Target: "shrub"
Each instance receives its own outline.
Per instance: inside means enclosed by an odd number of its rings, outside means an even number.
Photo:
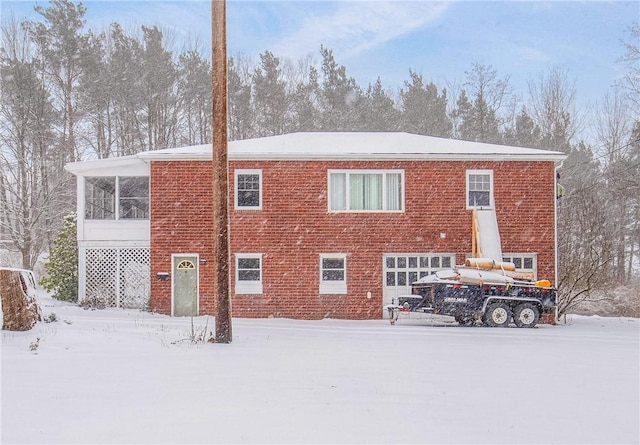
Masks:
[[[57,299],[66,301],[77,302],[78,298],[78,251],[76,221],[76,216],[74,212],[64,218],[64,224],[56,239],[50,251],[49,260],[45,265],[45,269],[47,274],[41,281],[41,285],[49,292],[53,292],[52,296]]]

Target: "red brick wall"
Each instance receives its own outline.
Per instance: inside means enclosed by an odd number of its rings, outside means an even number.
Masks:
[[[232,161],[229,166],[231,245],[231,287],[233,315],[243,317],[279,317],[308,318],[337,317],[361,319],[382,317],[382,254],[387,253],[454,253],[459,264],[471,250],[471,212],[466,209],[466,169],[492,169],[494,176],[494,194],[503,252],[538,253],[538,277],[554,280],[554,162],[492,162],[362,161]],[[156,162],[151,166],[151,261],[153,278],[158,271],[171,271],[171,253],[198,253],[204,258],[211,258],[211,170],[209,162]],[[403,169],[405,173],[405,213],[327,213],[327,169]],[[262,169],[263,210],[235,210],[233,204],[234,169]],[[235,253],[261,253],[263,260],[263,293],[259,295],[234,295]],[[347,294],[335,296],[319,295],[319,257],[321,253],[347,253]],[[211,271],[214,267],[210,262],[200,268],[200,312],[214,314]],[[152,280],[151,310],[170,314],[171,300],[171,281],[156,281]]]
[[[171,314],[171,280],[157,281],[156,272],[172,272],[171,255],[175,253],[182,254],[199,254],[201,258],[212,259],[212,195],[211,162],[173,161],[171,162],[152,162],[150,176],[151,220],[151,290],[150,309],[154,312]],[[214,314],[214,307],[212,265],[208,263],[200,266],[199,285],[199,307],[202,314]]]

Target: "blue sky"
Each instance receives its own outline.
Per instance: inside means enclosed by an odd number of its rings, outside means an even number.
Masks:
[[[327,1],[251,1],[227,0],[227,43],[229,56],[244,55],[258,61],[258,55],[268,49],[278,56],[296,61],[308,56],[318,63],[320,44],[332,50],[338,63],[346,66],[348,75],[354,77],[363,88],[380,77],[385,87],[396,90],[409,78],[409,68],[442,87],[460,86],[473,62],[492,66],[501,78],[508,75],[515,92],[526,95],[527,81],[552,68],[562,68],[576,84],[578,105],[595,104],[625,72],[624,66],[616,61],[625,53],[620,39],[630,39],[627,30],[631,24],[640,20],[640,2],[636,1],[515,1],[501,2],[479,1],[376,1],[354,0],[341,2]],[[91,1],[85,1],[87,27],[99,32],[115,20],[131,31],[143,24],[160,26],[177,51],[198,44],[204,55],[210,56],[210,1],[181,0]],[[32,7],[37,3],[46,6],[48,2],[2,0],[0,6],[3,19],[8,16],[38,18]]]

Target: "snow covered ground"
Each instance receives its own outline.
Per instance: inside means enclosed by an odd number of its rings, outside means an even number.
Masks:
[[[638,319],[571,316],[565,326],[542,325],[535,329],[463,328],[431,320],[401,320],[393,327],[386,321],[234,319],[232,344],[190,343],[191,319],[116,309],[91,311],[45,298],[42,302],[44,315],[57,314],[58,322],[38,323],[30,332],[2,332],[1,397],[1,443],[73,444],[105,443],[184,444],[209,443],[534,443],[589,444],[638,443],[640,439],[640,324]],[[195,332],[215,331],[212,316],[194,318]]]

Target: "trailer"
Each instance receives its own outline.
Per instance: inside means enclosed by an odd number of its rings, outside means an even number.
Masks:
[[[474,326],[479,323],[490,327],[506,327],[512,321],[518,328],[535,326],[543,314],[555,314],[557,305],[557,293],[548,280],[533,281],[525,278],[515,271],[515,266],[509,263],[497,263],[489,258],[467,260],[464,266],[458,266],[452,269],[443,270],[424,277],[412,284],[412,294],[397,296],[391,304],[386,306],[391,324],[395,324],[399,318],[400,314],[412,312],[452,316],[461,326]]]
[[[503,261],[499,229],[495,209],[473,209],[471,213],[472,226],[471,235],[472,247],[471,258],[466,259],[464,264],[451,269],[441,270],[412,283],[412,294],[399,296],[393,299],[392,304],[386,306],[391,324],[395,324],[401,314],[410,312],[451,316],[462,326],[474,326],[478,324],[494,327],[506,327],[512,322],[519,328],[536,326],[542,315],[551,314],[555,320],[557,309],[557,292],[548,280],[535,280],[532,272],[518,271],[514,263]]]

